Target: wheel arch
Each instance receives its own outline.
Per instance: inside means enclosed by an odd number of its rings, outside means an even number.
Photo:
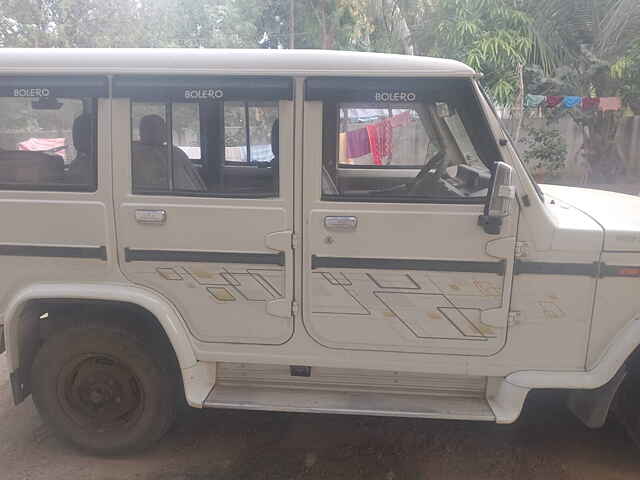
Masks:
[[[637,316],[626,325],[612,340],[601,356],[591,369],[582,371],[522,371],[513,373],[504,380],[516,388],[539,389],[562,389],[571,390],[568,399],[568,405],[571,411],[590,428],[599,428],[604,424],[618,392],[624,383],[632,380],[627,378],[629,372],[634,372],[636,379],[640,368],[640,316]]]
[[[110,307],[119,306],[126,306],[146,312],[164,334],[172,348],[181,372],[187,398],[191,405],[200,407],[200,400],[192,395],[189,389],[195,388],[198,393],[196,397],[201,396],[209,381],[197,360],[188,335],[188,331],[180,314],[172,304],[157,293],[137,286],[114,284],[34,284],[19,290],[10,300],[4,316],[4,329],[6,340],[7,358],[15,402],[19,404],[28,394],[28,389],[24,390],[24,372],[35,355],[40,341],[42,319],[37,313],[42,311],[42,306],[58,302],[62,304],[73,304],[79,306],[99,303]]]
[[[579,371],[545,371],[529,370],[515,372],[506,377],[506,381],[516,386],[533,389],[540,388],[575,389],[592,390],[603,386],[613,379],[618,372],[629,360],[640,346],[640,315],[632,320],[616,334],[600,358],[591,369]]]

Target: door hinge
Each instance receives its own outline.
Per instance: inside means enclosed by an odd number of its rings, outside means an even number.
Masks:
[[[519,311],[510,311],[508,317],[508,326],[514,326],[520,323],[521,316],[521,312]]]
[[[292,317],[296,317],[298,315],[299,309],[298,305],[296,301],[292,301],[291,304],[291,313]]]
[[[298,244],[297,235],[294,233],[292,233],[291,236],[291,247],[294,251],[295,250],[298,248]]]
[[[527,242],[521,241],[523,242],[516,242],[515,252],[515,256],[516,258],[520,258],[527,257],[529,252],[529,243]]]

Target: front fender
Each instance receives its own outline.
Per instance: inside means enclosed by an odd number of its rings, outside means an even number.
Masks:
[[[591,370],[562,372],[554,371],[523,371],[515,372],[506,377],[506,381],[516,386],[533,389],[538,388],[579,389],[587,390],[599,388],[608,383],[624,365],[627,360],[640,344],[640,315],[632,320],[616,335],[608,346],[599,360]]]

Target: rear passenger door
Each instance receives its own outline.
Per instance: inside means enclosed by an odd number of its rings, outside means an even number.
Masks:
[[[488,193],[491,164],[502,159],[469,79],[315,78],[306,80],[304,132],[304,268],[304,322],[308,332],[319,344],[336,349],[463,355],[491,355],[500,350],[506,341],[517,214],[507,217],[499,235],[490,235],[478,224]]]
[[[292,84],[288,78],[169,77],[121,77],[113,81],[114,154],[116,166],[117,229],[121,268],[130,280],[158,291],[172,301],[180,311],[196,341],[205,344],[217,342],[257,344],[282,344],[292,336],[291,300],[293,291],[291,235],[292,229]]]

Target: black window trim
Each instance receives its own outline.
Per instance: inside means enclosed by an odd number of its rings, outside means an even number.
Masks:
[[[228,193],[204,192],[181,190],[169,191],[138,189],[132,189],[132,194],[135,195],[154,196],[173,197],[211,198],[255,199],[268,199],[279,200],[281,197],[272,193],[242,193],[244,194]]]
[[[19,184],[21,185],[0,183],[0,191],[21,191],[28,192],[32,191],[47,192],[53,192],[86,193],[97,193],[97,186],[89,185],[89,186],[73,184],[37,185],[39,184]]]
[[[351,196],[345,195],[322,194],[321,200],[327,202],[352,203],[387,204],[438,204],[477,205],[485,205],[487,201],[487,197],[452,197],[448,198],[440,197],[433,197],[429,198],[425,197],[393,196],[378,195],[372,196],[365,196],[355,195]]]
[[[370,165],[350,164],[338,163],[337,166],[338,169],[365,170],[421,170],[425,165]]]
[[[161,102],[177,102],[181,100],[187,103],[211,103],[227,101],[256,101],[293,100],[293,77],[289,76],[211,75],[174,75],[170,74],[152,75],[118,74],[112,79],[112,98],[126,98],[132,101]],[[224,91],[222,96],[210,98],[185,98],[185,90],[213,90],[220,89]]]
[[[82,98],[110,98],[109,91],[109,78],[105,75],[85,75],[81,74],[71,75],[8,75],[0,74],[0,98],[71,98],[75,99]],[[49,97],[15,95],[12,91],[19,88],[32,89],[48,89],[50,93]]]

